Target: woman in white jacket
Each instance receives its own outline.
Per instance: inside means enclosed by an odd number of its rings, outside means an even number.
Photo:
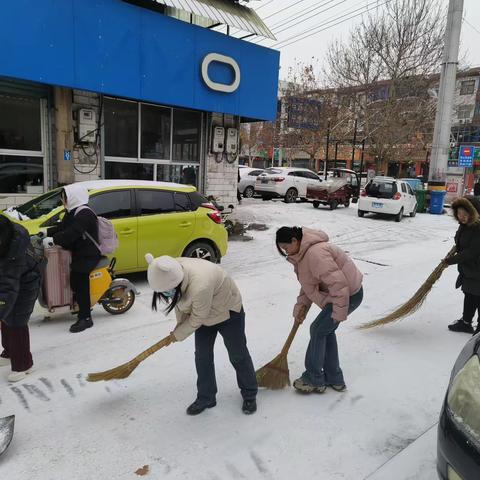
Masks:
[[[229,275],[219,266],[205,260],[164,256],[155,259],[148,253],[146,259],[149,264],[147,273],[149,285],[155,291],[151,307],[156,310],[158,300],[164,301],[168,306],[166,312],[176,311],[177,325],[170,336],[172,342],[183,340],[195,332],[195,361],[197,373],[197,398],[187,409],[187,414],[196,415],[215,406],[217,389],[214,362],[214,345],[217,333],[221,334],[228,352],[230,361],[236,370],[237,380],[243,399],[242,411],[247,415],[256,412],[256,395],[258,390],[254,367],[247,346],[245,332],[245,314],[243,309],[241,295],[236,285]]]

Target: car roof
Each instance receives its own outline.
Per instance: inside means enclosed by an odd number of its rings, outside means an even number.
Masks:
[[[296,171],[307,171],[312,173],[316,173],[311,170],[306,168],[298,167],[278,167],[274,166],[276,167],[269,167],[266,169],[273,169],[280,170],[285,172]]]
[[[371,180],[381,182],[394,182],[398,181],[396,179],[392,177],[382,176],[376,176]]]
[[[77,182],[76,183],[84,186],[88,190],[94,190],[109,189],[119,187],[149,187],[179,190],[186,192],[191,192],[196,190],[196,188],[190,185],[179,184],[172,182],[166,182],[142,180],[125,180],[96,180]]]

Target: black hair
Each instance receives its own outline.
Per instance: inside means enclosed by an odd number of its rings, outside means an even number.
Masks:
[[[173,310],[178,303],[182,295],[180,285],[175,288],[175,293],[173,297],[166,297],[163,293],[159,292],[154,292],[152,299],[152,310],[157,311],[157,303],[160,301],[165,303],[168,305],[165,311],[167,315]]]
[[[6,216],[0,215],[0,257],[4,257],[8,254],[14,234],[14,228],[13,224]]]
[[[279,243],[291,243],[293,239],[297,239],[300,243],[303,237],[303,232],[301,227],[291,227],[283,226],[277,230],[276,235],[276,243],[277,249],[282,257],[287,257],[287,254],[280,248]]]

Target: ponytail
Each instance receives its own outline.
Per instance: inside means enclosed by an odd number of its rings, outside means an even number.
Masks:
[[[293,239],[297,239],[300,243],[303,237],[303,232],[301,227],[288,227],[284,226],[277,230],[276,235],[276,245],[277,249],[281,256],[288,257],[279,246],[280,243],[291,243]]]

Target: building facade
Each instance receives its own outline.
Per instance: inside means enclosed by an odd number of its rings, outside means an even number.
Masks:
[[[0,4],[0,15],[4,25],[0,34],[0,190],[0,207],[17,205],[56,186],[91,179],[133,179],[171,181],[195,185],[201,192],[218,197],[224,202],[235,202],[240,122],[247,120],[272,120],[276,113],[279,53],[213,30],[217,19],[207,17],[194,0],[188,3],[189,12],[170,8],[154,0],[135,1],[113,0],[86,1],[82,0],[19,0]],[[215,11],[233,25],[257,34],[268,35],[268,30],[254,12],[230,0],[213,2],[208,17]]]

